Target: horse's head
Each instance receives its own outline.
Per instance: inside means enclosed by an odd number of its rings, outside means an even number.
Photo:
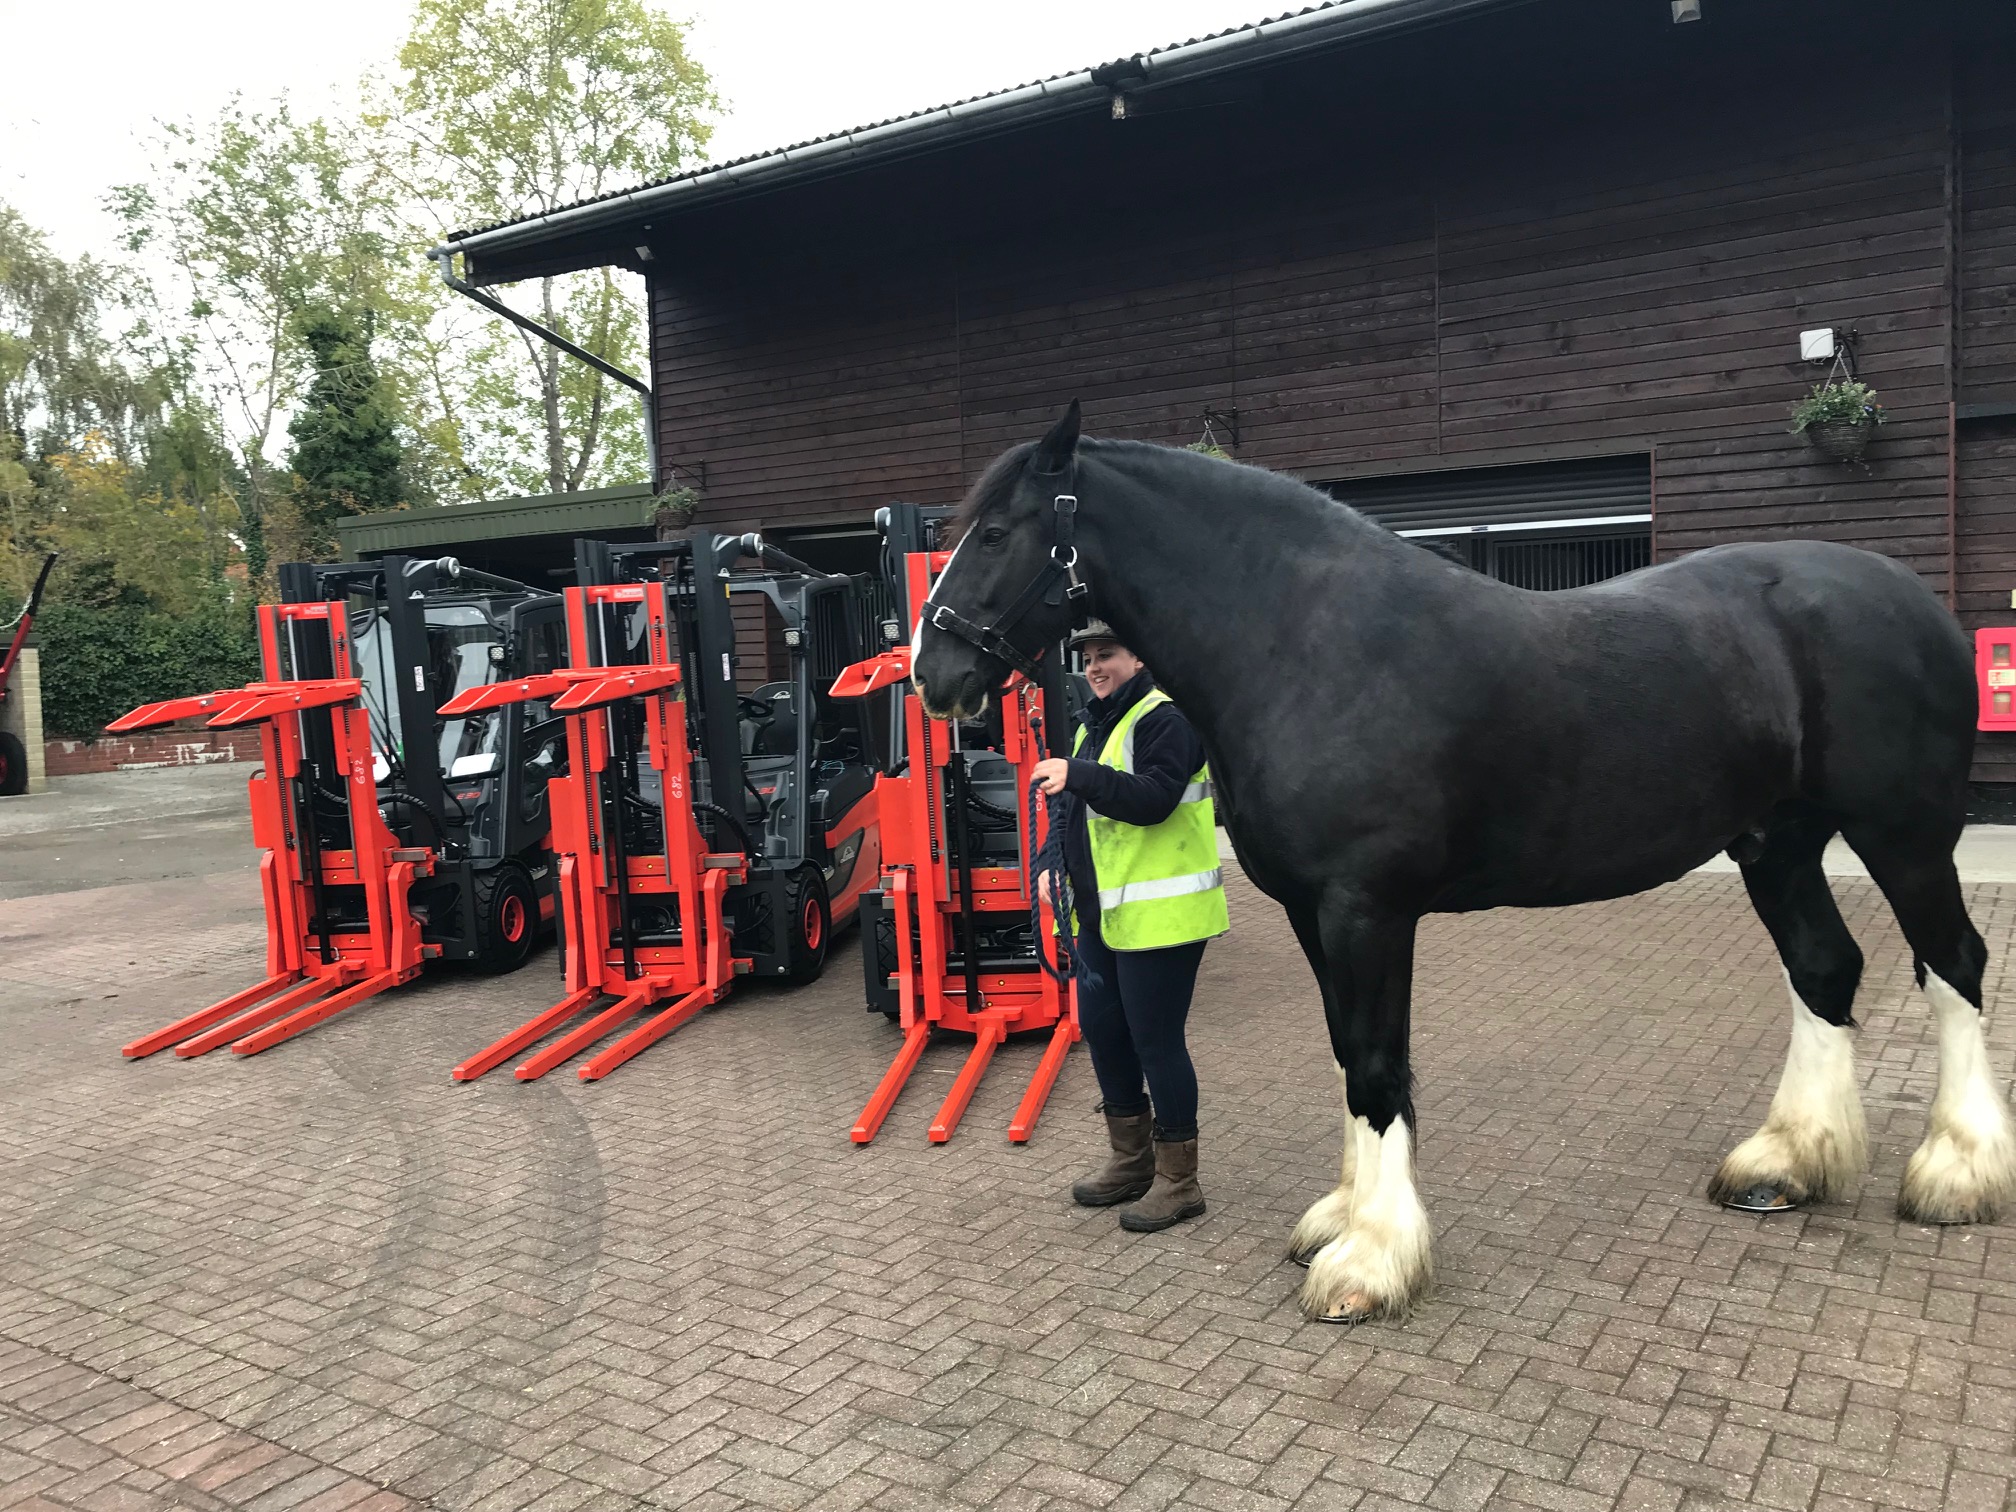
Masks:
[[[1059,497],[1074,495],[1081,412],[1077,401],[1039,443],[1015,447],[994,462],[969,495],[957,519],[958,544],[925,609],[913,645],[912,676],[927,711],[935,717],[976,717],[1020,662],[1032,661],[1061,638],[1072,618],[1063,568],[1076,559],[1073,546],[1058,547]]]

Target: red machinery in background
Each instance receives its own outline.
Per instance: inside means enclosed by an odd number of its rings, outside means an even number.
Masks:
[[[260,725],[262,763],[248,783],[267,927],[267,977],[261,983],[124,1046],[128,1059],[169,1048],[188,1058],[229,1043],[238,1055],[262,1051],[418,974],[424,961],[443,958],[499,974],[524,964],[552,899],[543,775],[523,760],[528,731],[516,715],[440,720],[434,706],[455,690],[515,674],[543,672],[559,662],[560,599],[445,559],[390,557],[371,562],[281,565],[282,602],[258,610],[262,680],[244,687],[143,705],[108,726],[117,733],[205,715],[211,728]]]
[[[818,571],[751,535],[620,546],[593,540],[576,541],[578,586],[566,590],[567,669],[469,690],[442,708],[450,716],[520,704],[540,704],[551,721],[552,806],[565,996],[452,1070],[454,1080],[470,1081],[528,1049],[514,1076],[534,1080],[629,1024],[630,1028],[578,1066],[580,1080],[598,1080],[724,997],[739,974],[809,981],[822,970],[833,929],[851,919],[879,855],[871,746],[856,708],[832,706],[822,683],[867,648],[865,580]],[[758,598],[777,616],[793,676],[742,694],[734,681],[735,635],[729,600]],[[765,565],[737,572],[744,555]]]
[[[850,1133],[855,1144],[872,1141],[937,1029],[973,1035],[973,1046],[928,1131],[933,1143],[949,1140],[998,1048],[1012,1032],[1051,1030],[1048,1046],[1008,1128],[1011,1142],[1028,1140],[1079,1030],[1068,961],[1060,944],[1054,964],[1045,954],[1057,931],[1048,903],[1032,908],[1033,863],[1046,838],[1047,806],[1026,803],[1036,763],[1044,758],[1044,692],[1017,676],[1001,694],[985,729],[928,717],[909,683],[910,651],[906,645],[851,667],[833,685],[835,696],[860,698],[888,688],[894,692],[894,744],[908,758],[895,775],[878,779],[883,847],[881,886],[862,899],[862,947],[869,1008],[895,1018],[903,1032],[903,1043]],[[882,515],[886,569],[906,610],[894,628],[910,625],[950,554],[929,549],[937,513],[900,503]],[[1061,686],[1048,701],[1062,713]]]
[[[262,852],[259,870],[267,923],[267,977],[259,983],[122,1047],[126,1058],[145,1057],[172,1045],[180,1057],[193,1057],[230,1042],[236,1054],[256,1054],[420,972],[423,961],[441,947],[425,944],[408,901],[414,882],[432,871],[431,850],[402,847],[380,816],[374,768],[374,746],[362,681],[354,672],[343,601],[270,604],[258,609],[263,680],[241,688],[144,705],[111,723],[107,730],[123,732],[208,714],[212,729],[259,724],[263,764],[249,782],[254,843]],[[317,766],[307,755],[306,715],[327,710],[327,772],[340,791],[315,792]],[[328,675],[302,675],[305,663]],[[303,656],[305,640],[319,656]]]
[[[606,995],[615,1001],[518,1066],[517,1079],[536,1079],[645,1010],[673,1001],[578,1068],[581,1080],[599,1079],[725,995],[731,976],[750,964],[733,960],[721,905],[726,886],[746,880],[748,856],[712,851],[697,827],[692,804],[675,800],[694,790],[678,660],[662,584],[631,583],[570,588],[565,592],[569,667],[544,676],[470,689],[443,707],[443,714],[460,715],[509,704],[543,701],[551,715],[565,720],[568,767],[549,784],[565,994],[559,1002],[452,1069],[455,1081],[472,1080],[527,1048]],[[664,794],[657,843],[638,847],[623,793],[612,786],[635,774],[639,721],[646,761]],[[601,664],[601,616],[610,608],[641,616],[649,658],[644,664]],[[680,926],[640,941],[632,897],[665,906]]]

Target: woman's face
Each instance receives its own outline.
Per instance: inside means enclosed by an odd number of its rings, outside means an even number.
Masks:
[[[1095,697],[1104,698],[1126,684],[1142,669],[1143,663],[1125,648],[1114,642],[1093,640],[1082,647],[1085,675]]]

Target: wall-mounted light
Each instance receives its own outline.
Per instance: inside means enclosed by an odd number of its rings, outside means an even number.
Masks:
[[[1115,121],[1126,120],[1128,113],[1128,101],[1124,94],[1116,90],[1112,94],[1110,98],[1110,118]]]
[[[1670,9],[1674,24],[1698,21],[1702,19],[1701,0],[1671,0]]]
[[[653,253],[649,245],[637,245],[634,249],[635,255],[640,262],[648,263],[653,261]]]
[[[1833,364],[1844,378],[1856,378],[1856,352],[1860,334],[1853,328],[1826,327],[1800,331],[1800,356],[1802,361],[1817,364]]]

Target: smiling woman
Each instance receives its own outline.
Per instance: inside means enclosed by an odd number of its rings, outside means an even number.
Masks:
[[[1768,1120],[1722,1162],[1709,1191],[1730,1206],[1775,1211],[1840,1193],[1867,1149],[1848,1034],[1862,959],[1829,893],[1820,855],[1837,832],[1854,847],[1895,911],[1940,1030],[1940,1092],[1898,1198],[1906,1217],[1943,1224],[1992,1220],[2016,1193],[2016,1136],[1980,1030],[1985,949],[1965,910],[1951,856],[1965,810],[1975,716],[1970,653],[1956,624],[1907,567],[1856,548],[1810,541],[1719,547],[1591,586],[1547,593],[1507,585],[1418,549],[1308,486],[1266,471],[1136,442],[1080,441],[1076,406],[1042,441],[1004,454],[966,500],[967,543],[939,580],[914,661],[929,703],[972,709],[1025,652],[1059,636],[1071,611],[1059,584],[1077,572],[1114,641],[1138,654],[1194,722],[1242,866],[1285,910],[1320,985],[1347,1119],[1339,1186],[1303,1215],[1289,1253],[1309,1265],[1301,1302],[1308,1317],[1338,1322],[1406,1312],[1428,1283],[1431,1237],[1414,1178],[1409,1020],[1414,929],[1424,913],[1575,904],[1658,887],[1727,848],[1781,954],[1792,996],[1792,1045]],[[1297,675],[1256,679],[1249,666],[1256,645]],[[1094,845],[1099,903],[1132,898],[1109,886]]]
[[[1185,1026],[1204,945],[1229,925],[1204,748],[1186,719],[1110,627],[1095,618],[1073,635],[1092,693],[1069,757],[1038,762],[1033,775],[1053,801],[1052,829],[1061,836],[1076,918],[1074,964],[1080,1022],[1101,1088],[1111,1154],[1106,1166],[1073,1187],[1073,1200],[1086,1207],[1132,1203],[1119,1216],[1123,1228],[1150,1233],[1205,1213],[1198,1177],[1198,1084],[1185,1039]],[[990,533],[1002,545],[998,526],[982,525],[982,550]]]

